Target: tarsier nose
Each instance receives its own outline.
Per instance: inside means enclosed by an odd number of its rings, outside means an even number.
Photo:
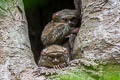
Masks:
[[[56,58],[55,57],[54,62],[58,63],[60,61]]]
[[[69,19],[68,23],[71,27],[73,24]]]
[[[69,19],[68,23],[71,24],[72,23]]]

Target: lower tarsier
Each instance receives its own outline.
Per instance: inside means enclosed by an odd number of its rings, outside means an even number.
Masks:
[[[75,10],[64,9],[64,10],[59,11],[53,14],[52,19],[52,21],[48,23],[45,27],[45,28],[42,33],[41,38],[41,39],[43,43],[46,47],[46,48],[42,50],[40,59],[38,63],[39,68],[35,71],[35,75],[46,75],[46,74],[48,75],[52,73],[56,73],[55,72],[54,70],[59,69],[61,69],[67,66],[68,66],[69,61],[72,60],[72,51],[75,38],[79,30],[79,28],[76,28],[76,27],[78,23],[79,19],[77,15],[77,11]]]
[[[41,66],[50,68],[59,69],[64,67],[68,65],[67,64],[69,61],[69,57],[68,56],[69,52],[68,52],[67,48],[57,45],[53,45],[49,46],[47,48],[43,49],[43,51],[41,53],[41,57],[38,63],[39,66]]]

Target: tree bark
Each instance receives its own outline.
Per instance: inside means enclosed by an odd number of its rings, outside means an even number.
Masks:
[[[80,58],[92,61],[97,61],[95,60],[101,61],[105,61],[114,60],[118,63],[120,63],[120,30],[120,12],[119,8],[120,8],[119,4],[119,0],[109,0],[106,2],[107,0],[96,0],[98,1],[92,0],[82,0],[82,23],[80,29],[80,30],[75,41],[74,50],[75,58]]]
[[[34,60],[32,50],[31,52],[31,48],[28,36],[28,27],[25,15],[23,4],[22,0],[0,0],[0,80],[37,80],[37,79],[41,80],[44,78],[42,77],[38,77],[36,78],[32,73],[35,67],[37,67]]]

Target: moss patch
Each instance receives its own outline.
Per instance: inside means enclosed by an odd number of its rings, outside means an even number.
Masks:
[[[114,64],[109,64],[111,65],[102,66],[98,67],[100,68],[99,71],[93,70],[95,69],[91,70],[89,67],[88,69],[84,68],[85,69],[81,68],[80,69],[78,68],[73,68],[69,70],[65,71],[61,71],[59,74],[51,76],[50,77],[51,80],[120,80],[120,65]],[[90,70],[91,73],[89,73],[89,70]],[[87,70],[88,72],[86,72]]]

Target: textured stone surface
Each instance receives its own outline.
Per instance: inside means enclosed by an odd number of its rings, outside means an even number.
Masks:
[[[23,0],[0,0],[0,80],[38,80],[38,77],[33,77],[33,75],[32,73],[34,69],[34,67],[37,67],[34,61],[33,54],[31,50],[30,44],[28,36],[28,32],[27,23],[24,11],[24,7],[22,1]],[[39,80],[43,80],[43,79],[40,75]]]
[[[104,1],[98,0],[97,1],[91,0],[82,0],[82,22],[81,27],[77,36],[76,41],[75,39],[74,52],[75,58],[81,58],[87,60],[91,60],[97,62],[106,62],[112,60],[118,63],[120,63],[120,21],[119,17],[120,19],[119,1],[117,0],[109,0],[109,2],[105,3]]]

